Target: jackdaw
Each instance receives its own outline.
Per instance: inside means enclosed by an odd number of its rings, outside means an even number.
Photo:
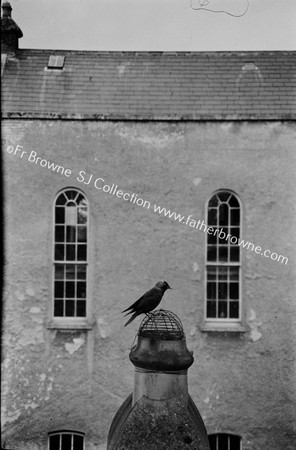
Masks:
[[[155,309],[159,304],[166,290],[171,288],[166,281],[158,281],[154,287],[147,291],[147,292],[128,308],[122,311],[123,313],[129,311],[124,315],[133,314],[130,318],[125,325],[126,326],[132,322],[137,316],[141,314],[145,314]]]

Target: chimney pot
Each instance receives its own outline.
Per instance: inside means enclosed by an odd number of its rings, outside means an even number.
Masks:
[[[5,4],[4,2],[2,6],[3,12],[3,17],[11,17],[11,14],[12,8],[9,2],[5,2]]]
[[[185,335],[180,319],[170,311],[158,310],[150,313],[142,321],[138,334],[138,343],[131,349],[130,358],[135,367],[134,392],[125,401],[116,413],[110,428],[108,437],[107,450],[162,450],[166,449],[175,450],[185,449],[200,450],[210,450],[207,436],[207,432],[202,419],[193,401],[188,392],[187,370],[193,362],[192,353],[187,350]]]
[[[23,35],[21,30],[11,17],[11,13],[12,9],[9,2],[5,2],[2,6],[3,12],[1,19],[1,53],[12,54],[20,47],[18,41]]]

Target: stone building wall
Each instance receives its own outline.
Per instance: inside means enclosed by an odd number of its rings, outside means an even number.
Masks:
[[[3,447],[26,450],[47,449],[47,433],[54,430],[71,429],[86,433],[86,448],[91,450],[104,448],[109,426],[116,411],[133,388],[133,368],[128,357],[140,320],[125,328],[121,311],[160,279],[166,279],[174,289],[165,294],[161,307],[173,311],[180,317],[186,333],[188,348],[194,351],[195,362],[189,371],[189,390],[200,411],[209,433],[221,431],[242,435],[243,449],[293,450],[295,435],[295,373],[294,368],[295,350],[295,300],[293,295],[295,234],[291,225],[294,213],[295,125],[291,122],[125,122],[38,120],[4,120],[3,125],[5,252],[5,281],[3,319]],[[153,212],[154,203],[183,215],[205,220],[205,203],[217,189],[230,189],[237,194],[243,204],[243,239],[289,258],[287,265],[242,249],[244,333],[203,332],[205,233]],[[53,204],[56,194],[65,187],[75,187],[83,191],[90,203],[90,297],[93,324],[90,330],[60,330],[48,328],[52,297],[52,228]],[[97,189],[93,183],[98,178],[125,191],[151,203],[150,208],[128,202]],[[37,156],[70,170],[67,176],[41,166]],[[18,144],[25,153],[13,152]]]

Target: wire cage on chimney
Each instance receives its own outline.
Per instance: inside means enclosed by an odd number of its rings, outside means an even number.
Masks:
[[[145,337],[157,337],[163,340],[180,340],[185,336],[182,324],[180,320],[177,315],[170,311],[160,309],[146,314],[139,327],[138,336]]]

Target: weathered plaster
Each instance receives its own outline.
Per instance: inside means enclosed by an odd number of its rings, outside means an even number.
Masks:
[[[65,343],[65,348],[67,352],[71,355],[74,353],[84,344],[85,340],[84,336],[80,336],[82,337],[74,338],[73,339],[73,343]]]
[[[255,342],[262,338],[262,334],[259,330],[259,328],[262,324],[262,322],[257,319],[256,318],[256,312],[251,308],[250,308],[247,319],[248,326],[250,327],[250,335],[249,333],[250,339],[254,342]]]
[[[186,123],[115,122],[38,120],[3,120],[4,148],[6,282],[4,291],[3,376],[3,436],[6,447],[24,450],[47,449],[47,431],[67,428],[85,431],[89,450],[103,448],[112,418],[133,387],[133,369],[128,357],[140,320],[125,328],[121,311],[135,300],[158,279],[166,279],[174,289],[165,296],[161,307],[175,312],[181,319],[187,336],[188,348],[194,352],[195,362],[189,371],[189,390],[203,417],[209,431],[219,428],[243,435],[243,449],[292,450],[294,441],[295,379],[295,323],[295,298],[292,287],[295,279],[294,257],[295,235],[291,226],[291,215],[295,208],[295,123],[246,122]],[[185,216],[190,214],[197,219],[205,219],[205,202],[216,189],[229,188],[238,193],[243,205],[243,239],[289,257],[289,265],[283,265],[246,250],[242,250],[243,278],[243,298],[245,333],[206,333],[201,331],[204,311],[204,233],[117,198],[76,180],[80,169],[141,197]],[[92,320],[92,330],[54,330],[46,328],[50,317],[52,265],[52,203],[57,192],[68,185],[84,190],[90,202],[90,266],[92,270],[90,289]],[[6,146],[18,144],[48,160],[70,168],[73,174],[68,178],[7,153]]]

